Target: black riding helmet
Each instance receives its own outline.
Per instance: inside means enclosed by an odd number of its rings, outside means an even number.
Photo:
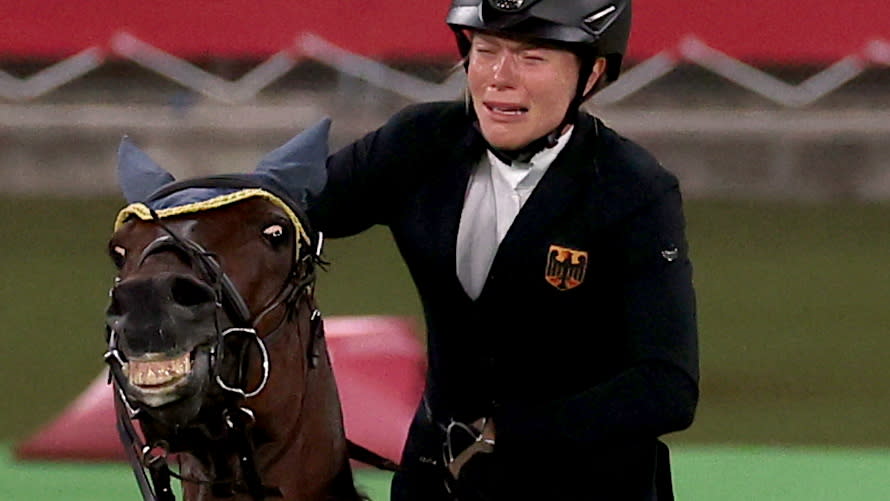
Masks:
[[[454,32],[461,57],[467,58],[471,46],[465,30],[486,32],[509,37],[538,40],[577,54],[581,63],[576,93],[568,108],[564,119],[556,129],[516,152],[504,152],[490,146],[491,150],[503,159],[528,161],[538,151],[554,146],[562,130],[574,121],[578,109],[585,100],[606,85],[618,79],[630,32],[631,20],[631,0],[452,0],[452,5],[445,21]],[[607,62],[605,78],[600,80],[588,94],[583,91],[597,57],[604,57]]]

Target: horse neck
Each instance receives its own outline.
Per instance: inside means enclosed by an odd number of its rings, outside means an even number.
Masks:
[[[363,499],[355,490],[346,449],[346,442],[339,399],[324,339],[317,340],[318,356],[316,367],[309,368],[305,341],[309,335],[308,315],[297,315],[297,319],[284,327],[287,331],[280,333],[268,347],[270,359],[270,378],[267,386],[260,395],[246,401],[246,405],[256,414],[256,423],[252,431],[254,442],[256,464],[263,484],[280,488],[284,500],[302,501],[355,500]],[[247,495],[216,499],[207,486],[185,484],[185,496],[187,500],[203,500],[254,501]],[[190,466],[202,469],[201,475],[206,475],[206,469],[192,457]]]

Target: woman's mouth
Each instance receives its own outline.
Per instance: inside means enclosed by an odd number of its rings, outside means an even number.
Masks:
[[[484,105],[491,113],[497,116],[507,116],[511,117],[520,116],[528,112],[528,108],[517,104],[490,102],[485,102]]]

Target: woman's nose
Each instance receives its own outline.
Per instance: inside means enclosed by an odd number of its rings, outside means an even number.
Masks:
[[[515,62],[509,53],[506,53],[499,55],[492,65],[492,85],[498,87],[510,86],[514,85],[517,77]]]

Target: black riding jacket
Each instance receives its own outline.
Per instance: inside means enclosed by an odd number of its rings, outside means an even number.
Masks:
[[[432,103],[406,108],[380,128],[328,158],[328,180],[322,195],[310,203],[309,217],[315,227],[331,237],[352,235],[379,223],[389,227],[420,294],[427,327],[429,365],[425,400],[411,429],[403,461],[407,474],[441,460],[441,425],[452,419],[470,422],[481,416],[493,416],[497,430],[496,461],[504,477],[498,499],[670,499],[667,449],[656,437],[688,426],[692,421],[698,397],[698,355],[694,295],[678,181],[644,150],[584,112],[579,114],[572,137],[526,201],[499,247],[484,288],[475,302],[466,295],[456,275],[456,239],[470,173],[486,149],[462,103]]]

